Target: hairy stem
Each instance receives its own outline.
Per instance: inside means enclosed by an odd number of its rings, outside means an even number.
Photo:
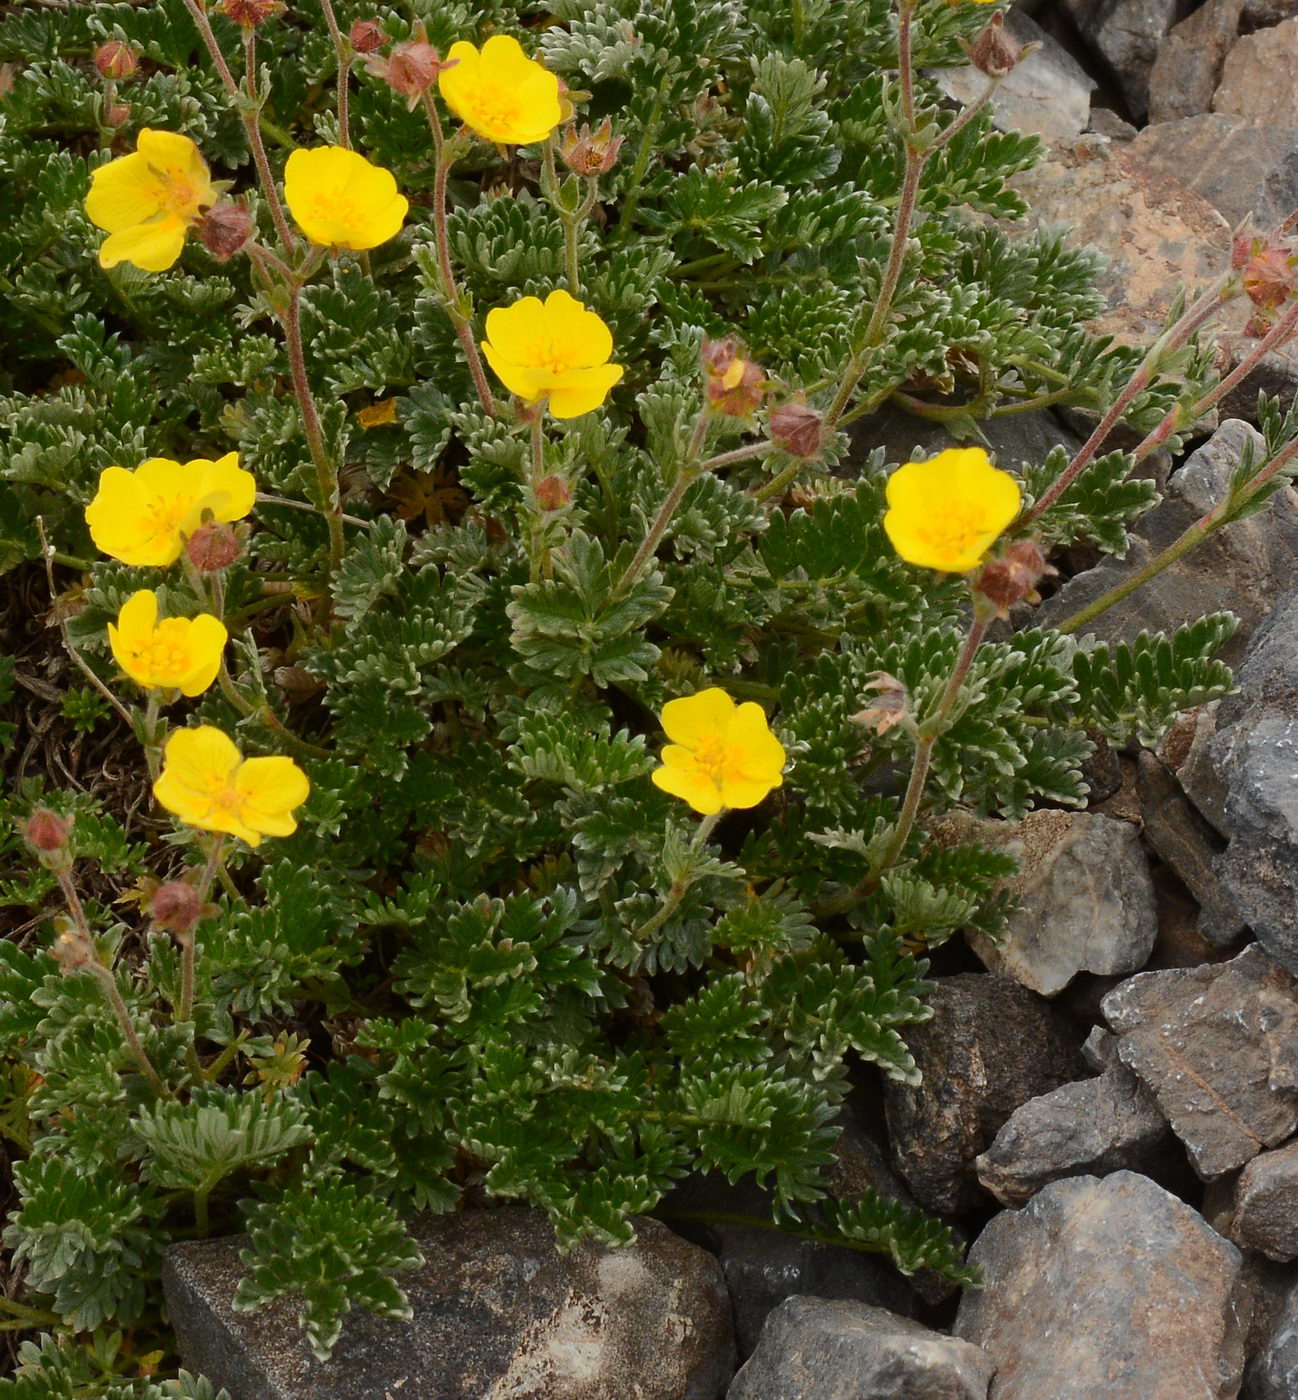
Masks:
[[[338,124],[340,145],[348,150],[351,146],[349,124],[349,76],[351,64],[351,55],[338,26],[332,0],[321,0],[321,5],[334,47],[338,66]]]

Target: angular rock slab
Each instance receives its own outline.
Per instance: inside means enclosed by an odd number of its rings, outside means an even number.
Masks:
[[[1259,126],[1298,127],[1298,88],[1293,79],[1298,67],[1298,17],[1240,38],[1226,57],[1213,105],[1215,111],[1239,114]]]
[[[1298,1258],[1298,1141],[1277,1149],[1259,1154],[1246,1165],[1235,1186],[1232,1223],[1228,1233],[1241,1247],[1256,1250],[1272,1260],[1287,1262]]]
[[[985,974],[961,974],[939,980],[930,1002],[933,1018],[907,1030],[906,1039],[923,1077],[915,1086],[885,1081],[885,1104],[894,1164],[920,1204],[939,1213],[959,1213],[986,1201],[973,1165],[1011,1113],[1022,1104],[1079,1076],[1080,1057],[1050,1005],[1009,979]]]
[[[162,1281],[184,1364],[229,1390],[234,1400],[554,1400],[718,1400],[734,1370],[729,1300],[716,1261],[654,1220],[637,1220],[638,1242],[621,1250],[582,1245],[565,1257],[558,1253],[552,1228],[541,1212],[510,1208],[448,1217],[423,1218],[411,1228],[427,1259],[424,1268],[401,1276],[415,1316],[406,1324],[353,1310],[330,1362],[318,1363],[305,1345],[291,1300],[254,1313],[235,1312],[231,1301],[244,1270],[238,1259],[246,1237],[176,1245],[167,1252]]]
[[[1254,943],[1230,962],[1140,974],[1120,984],[1105,997],[1101,1007],[1108,1024],[1119,1036],[1117,1054],[1153,1094],[1201,1178],[1209,1181],[1243,1165],[1265,1149],[1286,1140],[1298,1126],[1298,1095],[1273,1079],[1273,1053],[1267,1026],[1276,997],[1291,1002],[1298,993],[1298,982]]]
[[[1112,69],[1134,117],[1143,120],[1148,106],[1151,71],[1161,44],[1170,29],[1193,7],[1189,0],[1061,0],[1061,4],[1087,41]]]
[[[988,1225],[968,1256],[983,1272],[984,1288],[964,1293],[955,1327],[956,1335],[984,1347],[997,1366],[989,1400],[1235,1400],[1242,1372],[1245,1319],[1239,1315],[1240,1252],[1211,1229],[1195,1211],[1142,1175],[1120,1171],[1101,1180],[1084,1176],[1050,1184],[1022,1210],[1002,1212]]]
[[[1020,1106],[1003,1126],[987,1151],[975,1160],[980,1182],[1005,1206],[1020,1207],[1048,1183],[1067,1177],[1105,1174],[1122,1168],[1145,1169],[1152,1166],[1171,1137],[1168,1125],[1150,1095],[1131,1072],[1119,1065],[1094,1078],[1073,1082]]]
[[[1056,996],[1080,971],[1109,975],[1135,972],[1146,966],[1158,932],[1155,892],[1137,829],[1131,824],[1098,814],[1041,809],[1017,824],[980,822],[976,837],[1009,847],[1020,861],[1021,871],[1008,887],[1018,906],[1010,916],[1001,942],[975,936],[970,942],[985,965],[1043,996]]]
[[[735,1378],[726,1400],[986,1400],[993,1362],[981,1349],[875,1307],[795,1296],[771,1313],[756,1351]]]
[[[1158,48],[1150,79],[1149,129],[1183,118],[1209,112],[1225,58],[1237,39],[1244,0],[1207,0],[1204,4],[1170,30]]]
[[[1241,1400],[1292,1400],[1298,1393],[1298,1284],[1294,1284],[1283,1298],[1249,1363]]]

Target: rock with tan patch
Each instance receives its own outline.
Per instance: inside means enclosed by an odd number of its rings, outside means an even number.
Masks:
[[[1187,1150],[1194,1168],[1205,1181],[1241,1167],[1264,1150],[1283,1142],[1298,1126],[1298,1093],[1276,1079],[1270,1037],[1278,1003],[1292,1003],[1298,995],[1298,982],[1255,943],[1230,962],[1140,974],[1120,984],[1102,1001],[1103,1015],[1118,1037],[1117,1057],[1143,1081]]]
[[[1259,126],[1298,127],[1298,88],[1293,79],[1298,62],[1298,18],[1292,18],[1272,27],[1241,37],[1226,56],[1213,104],[1214,111],[1240,114]]]
[[[242,1400],[511,1400],[719,1400],[734,1370],[730,1304],[716,1260],[653,1220],[638,1220],[638,1242],[618,1250],[583,1244],[565,1257],[556,1249],[554,1231],[540,1211],[509,1208],[418,1220],[410,1227],[427,1260],[423,1268],[401,1277],[415,1315],[408,1324],[353,1310],[330,1362],[316,1362],[304,1342],[292,1300],[252,1314],[233,1311],[243,1237],[174,1246],[165,1258],[164,1289],[185,1364]]]

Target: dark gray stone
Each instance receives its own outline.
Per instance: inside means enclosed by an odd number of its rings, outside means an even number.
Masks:
[[[1146,127],[1134,138],[1130,148],[1134,156],[1157,174],[1181,181],[1204,196],[1233,227],[1251,216],[1259,230],[1275,228],[1298,203],[1298,129],[1273,126],[1260,126],[1237,114],[1206,112]]]
[[[1172,1137],[1167,1124],[1151,1096],[1132,1073],[1119,1065],[1092,1079],[1076,1081],[1020,1106],[1003,1126],[987,1151],[975,1161],[980,1182],[1005,1206],[1021,1206],[1051,1181],[1082,1175],[1102,1176],[1124,1167],[1145,1172],[1156,1166]]]
[[[991,1359],[977,1347],[876,1308],[811,1298],[791,1298],[772,1313],[756,1351],[736,1376],[726,1400],[986,1400],[992,1373]]]
[[[1066,11],[1090,46],[1109,66],[1118,82],[1132,115],[1143,122],[1148,108],[1150,77],[1159,48],[1168,32],[1192,7],[1192,0],[1061,0],[1061,8]]]
[[[973,438],[948,431],[947,426],[898,409],[890,409],[861,419],[850,428],[853,460],[883,446],[887,463],[902,463],[919,455],[926,458],[952,446],[975,442],[984,445],[983,438]],[[1083,442],[1047,410],[1037,411],[987,420],[978,425],[988,449],[1001,467],[1013,470],[1025,463],[1039,461],[1056,445],[1063,445],[1071,457]]]
[[[1242,19],[1244,27],[1250,30],[1272,26],[1298,15],[1298,0],[1245,0]]]
[[[1298,1281],[1293,1281],[1270,1314],[1250,1360],[1239,1400],[1293,1400],[1298,1394]]]
[[[1009,976],[1038,994],[1054,997],[1081,971],[1107,975],[1139,971],[1149,958],[1157,932],[1155,893],[1136,827],[1101,814],[1055,810],[1036,811],[1019,823],[981,823],[976,836],[1011,850],[1020,862],[1020,874],[1007,886],[1017,905],[999,942],[976,935],[969,940],[989,970]]]
[[[1123,1171],[1104,1178],[1074,1177],[1048,1185],[1024,1209],[997,1214],[975,1243],[970,1257],[983,1271],[984,1288],[964,1292],[955,1328],[956,1335],[983,1346],[997,1365],[991,1400],[1234,1400],[1240,1384],[1246,1319],[1239,1282],[1241,1252],[1217,1234],[1191,1208],[1143,1176]]]
[[[1150,77],[1149,120],[1152,126],[1209,112],[1225,59],[1238,35],[1244,0],[1207,0],[1204,4],[1170,30],[1159,46]]]
[[[1241,1247],[1258,1251],[1270,1259],[1284,1263],[1298,1258],[1298,1141],[1260,1154],[1245,1166],[1235,1185],[1229,1235]]]
[[[164,1289],[184,1364],[229,1390],[234,1400],[382,1400],[399,1396],[422,1400],[628,1400],[718,1400],[733,1372],[733,1342],[729,1303],[717,1261],[653,1220],[637,1220],[638,1242],[621,1250],[582,1245],[567,1256],[559,1255],[552,1227],[538,1210],[504,1209],[420,1220],[411,1228],[428,1262],[401,1279],[415,1313],[408,1324],[353,1310],[330,1362],[316,1362],[303,1339],[291,1300],[254,1313],[235,1312],[232,1304],[241,1269],[242,1237],[172,1246],[164,1262]]]
[[[1122,983],[1103,1000],[1103,1011],[1109,1025],[1119,1036],[1118,1057],[1150,1089],[1202,1179],[1210,1180],[1244,1165],[1261,1151],[1285,1140],[1298,1126],[1298,1095],[1273,1087],[1271,1048],[1264,1030],[1262,994],[1293,1000],[1298,982],[1255,944],[1227,963],[1143,973]]]
[[[1298,494],[1286,486],[1273,498],[1264,512],[1227,526],[1093,621],[1083,631],[1106,641],[1132,640],[1142,630],[1172,630],[1219,609],[1235,613],[1241,624],[1220,655],[1232,664],[1241,658],[1250,637],[1270,611],[1279,592],[1298,571]],[[1040,626],[1056,625],[1144,566],[1223,498],[1247,440],[1261,447],[1260,435],[1246,422],[1229,420],[1170,479],[1165,500],[1139,522],[1126,560],[1109,560],[1069,580],[1037,613]]]
[[[962,974],[940,980],[930,1002],[934,1014],[928,1022],[908,1029],[906,1038],[923,1078],[914,1086],[885,1081],[886,1111],[895,1166],[923,1207],[943,1213],[959,1213],[986,1200],[973,1164],[1016,1107],[1080,1076],[1080,1059],[1073,1042],[1047,1003],[1007,978],[983,974]]]

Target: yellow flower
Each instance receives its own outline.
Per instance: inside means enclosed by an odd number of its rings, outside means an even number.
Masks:
[[[888,509],[882,522],[895,551],[909,563],[951,573],[966,573],[978,566],[991,544],[1020,512],[1021,491],[1015,477],[992,466],[986,452],[979,448],[949,449],[924,462],[909,462],[897,469],[886,483]]]
[[[183,135],[145,128],[139,133],[136,152],[110,161],[94,170],[84,208],[92,222],[109,234],[97,254],[102,267],[111,268],[124,260],[149,273],[169,269],[180,256],[187,227],[197,219],[201,210],[214,204],[218,197],[208,169],[193,141]]]
[[[554,290],[543,303],[535,296],[524,297],[507,307],[492,309],[486,319],[487,340],[481,344],[489,364],[508,389],[532,405],[547,398],[550,411],[556,418],[574,418],[597,408],[624,373],[622,365],[607,363],[613,351],[612,335],[603,320],[564,290]]]
[[[408,210],[408,201],[399,193],[393,173],[371,163],[355,151],[336,146],[294,150],[285,166],[284,195],[296,222],[312,243],[322,246],[366,251],[394,237],[400,230]]]
[[[173,731],[165,744],[163,769],[152,790],[160,804],[187,824],[208,831],[232,834],[256,847],[264,836],[288,836],[298,825],[291,812],[305,801],[311,789],[307,778],[291,758],[280,756],[244,759],[232,740],[220,730],[207,725]]]
[[[770,730],[761,707],[752,701],[737,705],[722,689],[712,688],[667,703],[662,710],[662,725],[671,743],[662,749],[662,765],[650,775],[660,789],[684,799],[698,812],[710,816],[726,808],[750,808],[761,802],[771,790],[782,785],[786,752]]]
[[[438,78],[439,90],[449,109],[477,134],[495,143],[525,145],[546,140],[562,119],[559,79],[526,54],[514,37],[497,34],[486,40],[480,53],[470,41],[457,41],[450,49],[446,61],[456,66],[443,69]]]
[[[247,516],[255,501],[255,481],[252,474],[239,468],[237,453],[230,453],[217,460],[196,459],[184,465],[168,459],[150,458],[133,471],[112,465],[101,474],[97,494],[84,513],[93,541],[102,552],[133,566],[164,566],[176,561],[186,539],[198,529],[208,511],[216,522],[228,523]]]
[[[111,652],[123,670],[134,682],[147,689],[177,690],[190,698],[204,692],[216,677],[228,634],[222,622],[210,614],[201,614],[192,619],[176,617],[158,622],[158,601],[155,591],[141,590],[134,593],[121,608],[116,625],[108,624]]]

